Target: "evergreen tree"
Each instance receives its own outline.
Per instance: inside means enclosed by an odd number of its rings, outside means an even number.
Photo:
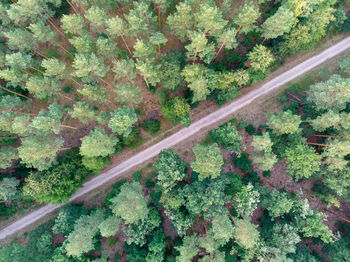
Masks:
[[[324,159],[324,163],[328,165],[328,169],[331,170],[339,169],[341,170],[345,168],[348,164],[348,160],[345,159],[346,156],[350,154],[350,142],[348,141],[340,141],[336,139],[332,140],[329,140],[328,146],[327,146],[325,150],[322,154],[322,156]]]
[[[207,63],[211,62],[215,55],[215,48],[213,44],[209,43],[207,38],[205,34],[197,31],[190,31],[188,34],[190,40],[189,44],[184,47],[187,51],[187,58],[190,60],[195,61],[199,58],[198,57],[202,60]]]
[[[174,31],[176,36],[182,41],[184,41],[188,34],[188,31],[193,30],[194,20],[194,18],[191,6],[185,2],[180,2],[176,7],[176,11],[175,13],[168,16],[167,21],[167,22],[172,30]]]
[[[62,83],[58,80],[56,80],[45,76],[43,77],[31,77],[26,84],[25,88],[37,98],[40,99],[47,99],[52,97],[59,93],[61,91],[60,87]]]
[[[95,42],[93,38],[91,36],[87,35],[82,35],[84,36],[76,36],[70,39],[69,40],[77,52],[77,53],[82,54],[88,54],[93,52],[95,48]]]
[[[275,60],[273,55],[272,52],[262,45],[256,45],[251,52],[248,53],[248,57],[250,64],[251,68],[255,71],[259,71],[266,72],[273,63]]]
[[[89,99],[89,101],[93,101],[99,104],[101,104],[105,102],[109,99],[110,95],[109,92],[106,91],[106,89],[102,88],[97,84],[96,83],[92,83],[90,84],[85,84],[83,89],[79,89],[78,92]]]
[[[75,70],[72,74],[77,77],[82,78],[87,78],[92,75],[95,76],[99,77],[103,77],[105,76],[107,72],[107,68],[105,66],[103,59],[98,57],[94,54],[77,54],[75,57],[72,65]]]
[[[231,153],[235,153],[240,154],[242,146],[241,145],[242,138],[238,133],[237,129],[236,128],[233,124],[229,123],[226,124],[221,126],[217,129],[212,129],[209,133],[210,138],[215,142],[221,145],[225,149],[230,150]]]
[[[85,13],[84,15],[86,19],[90,22],[90,25],[95,32],[97,32],[103,28],[105,24],[105,19],[107,16],[107,14],[105,10],[97,6],[91,6]]]
[[[295,115],[290,111],[285,111],[287,112],[283,112],[276,114],[274,114],[270,116],[267,123],[273,130],[273,132],[277,134],[277,135],[290,134],[296,133],[300,131],[299,126],[301,122],[300,116]]]
[[[15,200],[18,194],[17,186],[18,187],[20,183],[20,181],[13,177],[8,178],[6,177],[0,181],[0,186],[1,190],[0,193],[0,197],[1,201],[6,201],[4,202],[10,203],[14,200]]]
[[[41,21],[38,22],[34,24],[30,24],[29,28],[30,30],[33,34],[33,38],[37,40],[40,43],[55,43],[55,41],[57,41],[56,33],[52,31],[50,27],[46,25]]]
[[[5,169],[11,167],[13,160],[18,159],[18,153],[16,148],[9,146],[2,146],[0,149],[0,167],[1,169]]]
[[[200,6],[200,10],[195,15],[196,23],[197,21],[196,27],[204,32],[204,34],[208,34],[211,36],[217,37],[220,36],[225,26],[227,25],[228,21],[227,21],[223,19],[221,11],[215,6],[213,6],[206,4]]]
[[[74,14],[70,14],[68,15],[63,15],[61,19],[61,26],[64,31],[67,34],[78,35],[82,36],[85,32],[84,27],[85,26],[83,18],[81,16]]]
[[[114,92],[118,95],[116,95],[115,99],[118,103],[130,105],[133,104],[137,104],[141,103],[142,99],[142,93],[140,89],[137,85],[133,84],[125,83],[127,84],[119,84],[115,86]]]
[[[57,79],[62,80],[66,77],[67,73],[66,68],[66,64],[58,59],[54,58],[48,58],[50,59],[46,59],[42,60],[41,66],[45,69],[45,71],[44,75],[48,77],[54,77]]]
[[[116,234],[119,228],[120,222],[121,222],[120,219],[112,215],[107,218],[98,226],[103,237],[110,237]]]
[[[70,112],[71,117],[74,118],[78,119],[81,122],[85,124],[92,120],[95,120],[96,116],[95,117],[95,112],[91,106],[90,106],[89,102],[85,101],[80,101],[76,103],[75,103],[73,107],[73,111]]]
[[[248,1],[246,1],[244,5],[241,7],[237,16],[234,20],[235,24],[239,26],[238,32],[239,31],[243,33],[248,33],[253,30],[256,26],[257,19],[261,16],[260,12],[259,7],[253,3]]]

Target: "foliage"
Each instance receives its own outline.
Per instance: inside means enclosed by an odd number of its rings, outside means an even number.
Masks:
[[[231,153],[238,153],[238,155],[241,151],[241,145],[242,137],[239,135],[237,130],[235,126],[231,123],[227,123],[227,124],[221,126],[217,129],[214,129],[209,132],[209,136],[211,140],[221,145],[222,145],[223,148],[231,151]]]
[[[148,213],[147,204],[145,197],[144,197],[142,188],[140,184],[136,182],[131,183],[126,183],[122,185],[120,189],[120,193],[115,197],[110,200],[112,204],[111,208],[114,214],[122,218],[128,224],[137,222],[146,218]]]
[[[285,112],[279,112],[281,113],[271,115],[268,120],[267,125],[271,128],[272,128],[274,132],[278,135],[289,134],[291,134],[299,132],[299,126],[301,122],[300,116],[296,115],[294,115],[291,111],[287,111]]]
[[[233,238],[236,240],[237,244],[246,249],[250,249],[257,245],[257,243],[259,239],[259,231],[257,230],[255,225],[254,225],[250,222],[246,220],[240,219],[236,219],[234,222],[234,229]]]
[[[234,165],[242,170],[247,173],[251,171],[253,167],[251,162],[248,157],[248,155],[247,153],[243,153],[238,157],[231,158]]]
[[[63,233],[64,236],[66,236],[71,232],[72,232],[74,228],[74,224],[77,219],[83,215],[87,215],[87,211],[85,207],[78,205],[72,204],[74,205],[67,205],[61,208],[59,213],[57,217],[55,218],[54,223],[52,230],[54,234]]]
[[[102,169],[110,164],[111,164],[111,160],[107,157],[83,157],[82,160],[82,165],[89,170],[90,170],[95,173],[98,174]]]
[[[255,71],[257,71],[266,72],[270,66],[271,66],[275,59],[274,58],[272,52],[262,45],[256,45],[250,53],[248,53],[248,59],[250,63],[251,68]]]
[[[183,97],[176,97],[171,100],[170,100],[162,107],[162,111],[165,117],[170,121],[175,122],[179,122],[187,126],[190,124],[190,120],[189,116],[190,110],[190,106]]]
[[[119,228],[120,222],[121,222],[120,219],[112,215],[107,218],[98,226],[101,234],[104,237],[109,237],[115,235]]]
[[[145,129],[145,131],[153,135],[154,134],[156,134],[160,129],[160,122],[157,120],[151,119],[147,121],[146,120],[143,124],[143,128]]]
[[[0,182],[0,189],[1,187],[0,195],[0,199],[3,201],[10,203],[14,200],[15,200],[18,195],[18,191],[17,188],[20,182],[16,179],[12,177],[10,178],[6,178],[5,176]]]
[[[286,192],[280,192],[275,189],[271,190],[273,191],[266,190],[266,191],[262,198],[261,205],[264,208],[266,208],[272,218],[281,217],[290,212],[293,206],[294,202],[288,195]]]
[[[258,191],[254,190],[254,187],[249,183],[248,185],[241,187],[241,190],[234,195],[233,198],[233,205],[239,217],[248,218],[252,215],[254,211],[257,207],[259,202],[260,202],[260,195]]]
[[[112,114],[111,112],[111,118],[108,125],[112,130],[112,131],[121,135],[124,137],[128,137],[132,130],[132,125],[136,123],[137,121],[137,117],[135,111],[133,107],[128,107],[124,106],[121,108],[116,109]]]
[[[196,159],[195,161],[191,163],[191,167],[192,167],[194,171],[199,173],[199,181],[209,177],[213,179],[219,176],[221,172],[221,168],[224,163],[220,150],[217,144],[213,143],[215,144],[207,146],[198,144],[192,149]]]

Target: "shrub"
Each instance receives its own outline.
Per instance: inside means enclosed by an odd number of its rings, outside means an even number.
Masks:
[[[137,128],[133,128],[131,133],[129,134],[127,138],[123,138],[123,143],[126,147],[131,148],[136,148],[140,146],[143,142],[143,140],[140,136],[140,130]]]
[[[137,171],[137,172],[133,174],[134,180],[138,182],[140,182],[142,174],[142,172],[141,171]]]
[[[251,135],[255,134],[256,130],[256,128],[251,124],[250,124],[245,127],[245,131],[250,135]]]
[[[88,169],[92,171],[96,174],[97,174],[105,167],[110,164],[111,164],[111,161],[109,157],[83,157],[82,160],[82,164]]]
[[[270,177],[271,176],[271,172],[269,171],[263,171],[262,175],[265,177]]]
[[[260,178],[258,174],[255,172],[253,172],[249,174],[245,176],[244,176],[242,180],[245,185],[246,183],[246,185],[250,183],[255,186],[259,185]]]
[[[232,160],[233,164],[237,167],[239,168],[243,171],[247,173],[249,173],[252,169],[253,167],[251,161],[248,157],[248,154],[246,153],[242,153],[240,157],[234,157]]]
[[[233,195],[240,191],[243,185],[242,180],[240,176],[232,172],[225,173],[228,178],[228,184],[226,184],[225,189],[225,195]]]
[[[160,122],[158,120],[154,120],[153,119],[149,120],[143,123],[143,127],[145,131],[153,135],[154,134],[156,134],[160,129]]]

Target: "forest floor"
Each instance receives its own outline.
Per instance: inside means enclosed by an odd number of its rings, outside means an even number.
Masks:
[[[256,125],[265,121],[265,112],[273,112],[278,110],[279,100],[282,91],[290,86],[290,85],[278,88],[274,93],[267,96],[240,110],[234,116],[237,118],[243,118],[249,123]],[[222,120],[198,132],[195,136],[188,139],[175,146],[174,147],[176,152],[178,153],[188,161],[191,161],[192,155],[190,149],[207,135],[207,131],[218,126],[228,119],[222,119]],[[332,45],[346,36],[344,35],[340,35],[333,38],[317,48],[314,52],[307,53],[294,58],[291,58],[286,65],[273,72],[269,78],[265,82],[290,69],[310,57],[318,53],[322,50]],[[105,169],[107,170],[138,152],[143,150],[182,128],[183,127],[179,125],[173,127],[143,144],[141,147],[136,150],[127,150],[113,158],[113,164]],[[98,189],[80,198],[79,197],[79,202],[84,202],[88,206],[98,205],[103,201],[101,201],[110,190],[110,185],[117,181],[111,181],[105,184]],[[192,113],[191,118],[193,122],[214,111],[216,111],[217,107],[215,103],[210,102],[200,104]],[[317,72],[325,68],[329,69],[336,64],[337,58],[333,58],[313,71]],[[259,83],[253,86],[243,89],[240,96],[263,85],[263,83]],[[136,171],[154,160],[150,160],[145,162],[132,170]],[[143,173],[143,179],[144,181],[149,174],[148,168],[144,168]],[[118,178],[118,180],[125,178],[131,178],[129,171],[128,173]],[[35,223],[37,225],[42,222],[42,220]],[[34,228],[35,224],[29,227]],[[279,173],[278,169],[276,169],[276,173]],[[53,214],[49,215],[51,219]],[[316,73],[310,73],[307,75],[314,74]]]

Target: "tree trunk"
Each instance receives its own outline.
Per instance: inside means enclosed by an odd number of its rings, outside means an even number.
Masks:
[[[2,88],[4,90],[17,95],[23,97],[27,98],[28,99],[33,99],[31,98],[16,92],[10,90],[4,87],[0,86],[0,88]]]
[[[72,3],[68,0],[65,1],[72,7],[72,8],[77,15],[81,15],[80,14],[76,9]]]
[[[42,73],[40,74],[44,74],[44,72],[31,66],[28,67],[36,71]]]
[[[127,44],[123,35],[121,35],[121,37],[130,55],[132,56],[132,54]]]
[[[77,128],[70,126],[61,124],[60,126],[66,128],[77,130],[79,128]]]
[[[149,83],[148,82],[146,78],[147,77],[143,77],[145,81],[148,88],[149,90],[150,88]]]
[[[321,146],[325,146],[325,147],[330,145],[325,144],[323,144],[317,143],[307,142],[308,145],[312,145]]]
[[[68,147],[64,148],[59,148],[58,151],[69,150],[73,148],[71,147]]]
[[[20,71],[21,71],[28,74],[29,75],[33,77],[35,77],[35,75],[23,69],[20,69]]]

